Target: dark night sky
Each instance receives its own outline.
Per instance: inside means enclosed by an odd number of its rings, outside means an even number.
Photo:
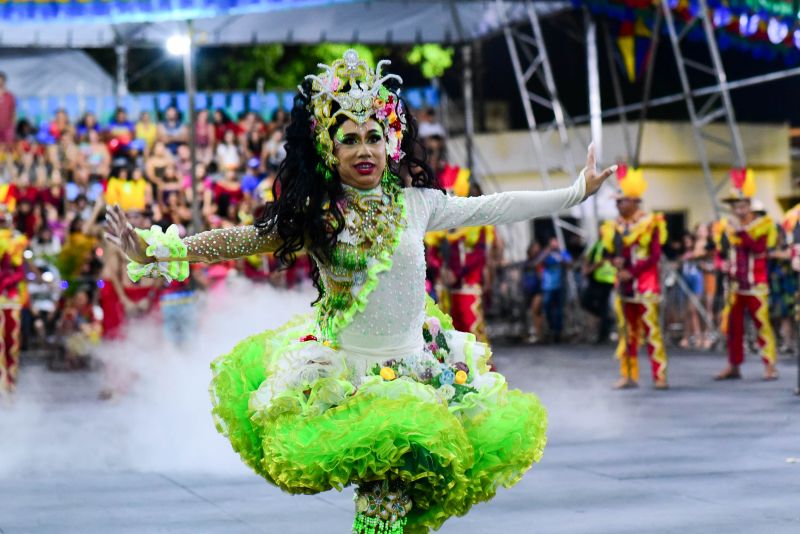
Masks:
[[[588,113],[587,79],[584,44],[569,36],[566,29],[580,35],[583,31],[581,11],[572,11],[543,20],[543,28],[560,96],[569,115],[576,116]],[[787,122],[800,127],[800,76],[731,91],[738,120],[746,122]],[[525,128],[525,120],[503,34],[486,39],[482,44],[482,64],[475,76],[476,97],[509,102],[512,128]],[[787,68],[782,60],[768,61],[756,58],[748,52],[725,50],[722,57],[730,81]],[[663,35],[659,47],[652,94],[653,98],[681,92],[677,71],[669,41]],[[215,72],[227,58],[238,53],[236,48],[201,49],[198,64],[198,81],[201,90],[225,89],[217,86]],[[183,81],[179,62],[170,61],[148,74],[145,88],[132,84],[131,90],[183,90]],[[603,38],[598,34],[602,101],[604,109],[616,107]],[[461,73],[460,54],[456,53],[455,65],[444,75],[443,84],[451,99],[461,99]],[[667,120],[687,120],[685,104],[681,101],[676,104],[650,109],[649,118]],[[138,50],[130,53],[131,72],[135,72],[159,57],[164,52],[157,50]],[[394,61],[394,69],[403,76],[407,86],[420,86],[427,83],[415,67],[403,66],[401,61]],[[638,103],[642,97],[642,83],[630,84],[621,75],[625,104]],[[113,76],[115,59],[113,50],[95,50],[90,52]],[[707,63],[707,47],[702,43],[687,43],[687,53]],[[542,108],[536,108],[537,122],[544,123],[552,119],[552,114]],[[712,84],[712,78],[701,74],[698,87]],[[396,60],[406,49],[391,49]]]
[[[545,38],[552,63],[559,92],[568,113],[573,116],[588,114],[587,79],[584,45],[568,35],[563,29],[569,28],[580,34],[583,30],[579,11],[548,19],[543,25]],[[800,76],[790,78],[732,91],[731,94],[738,120],[745,122],[789,122],[800,126]],[[521,129],[525,124],[511,63],[504,38],[500,36],[488,40],[483,47],[484,71],[481,75],[485,99],[504,99],[511,104],[512,126]],[[726,72],[730,81],[787,68],[782,60],[770,61],[755,58],[751,53],[734,50],[727,50],[722,53]],[[681,90],[677,69],[669,41],[665,35],[660,41],[653,83],[652,97],[675,94]],[[602,103],[604,109],[616,107],[603,39],[598,32]],[[676,104],[650,109],[649,118],[668,120],[685,120],[688,116],[683,101]],[[626,104],[640,102],[642,94],[642,83],[630,84],[621,76]],[[707,62],[707,46],[703,43],[686,43],[685,50],[690,56]],[[714,81],[709,75],[699,74],[697,87],[711,85]],[[540,107],[536,111],[539,123],[548,120],[547,112]],[[458,81],[450,78],[447,89],[456,94]]]

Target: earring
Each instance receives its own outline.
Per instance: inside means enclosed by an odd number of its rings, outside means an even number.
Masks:
[[[387,164],[384,170],[381,180],[381,185],[384,187],[390,186],[394,180],[394,175],[390,170],[388,164]]]
[[[329,183],[333,180],[333,175],[331,171],[327,166],[322,163],[318,163],[315,170],[322,175],[325,182]]]

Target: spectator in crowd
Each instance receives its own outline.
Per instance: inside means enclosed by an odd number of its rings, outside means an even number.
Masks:
[[[81,157],[81,153],[79,148],[75,141],[74,132],[70,129],[66,129],[61,134],[57,142],[48,146],[48,158],[51,166],[60,170],[67,178],[71,177],[79,165],[79,161]]]
[[[221,142],[224,138],[225,134],[229,130],[234,132],[235,139],[239,133],[238,126],[228,115],[224,110],[220,108],[214,111],[214,116],[213,120],[215,133],[214,136],[217,143]]]
[[[74,179],[66,184],[65,195],[67,202],[72,203],[78,203],[81,196],[84,201],[90,203],[94,203],[97,199],[103,195],[103,184],[97,181],[92,179],[87,168],[79,168],[75,174]]]
[[[290,115],[283,108],[278,108],[273,114],[271,122],[275,128],[284,129],[289,125],[290,119]]]
[[[213,187],[213,183],[207,172],[207,168],[205,164],[198,162],[195,168],[195,173],[198,186],[198,195],[202,202],[206,195],[206,191],[210,191]],[[193,197],[192,184],[191,176],[188,175],[184,177],[182,184],[182,191],[187,205],[191,205]]]
[[[92,302],[92,298],[89,289],[84,287],[79,289],[74,295],[66,299],[58,326],[59,333],[65,340],[65,358],[63,362],[65,370],[72,370],[89,366],[89,357],[94,346],[99,343],[102,326]]]
[[[54,263],[61,250],[61,242],[50,227],[46,225],[41,225],[38,230],[35,238],[31,241],[30,246],[33,264],[39,268],[43,268]]]
[[[244,157],[248,160],[254,157],[258,158],[261,156],[265,148],[266,141],[264,135],[264,131],[256,125],[247,132],[244,144],[243,143],[244,153]],[[280,132],[280,130],[276,130],[276,132]]]
[[[703,331],[699,312],[696,304],[701,304],[703,295],[703,275],[699,265],[699,253],[695,236],[690,233],[685,233],[682,238],[682,247],[683,251],[678,261],[679,275],[683,280],[688,291],[688,295],[682,291],[680,300],[681,304],[678,308],[682,314],[684,326],[683,331],[683,336],[679,344],[681,348],[701,348],[703,344]],[[689,295],[696,297],[693,301]]]
[[[105,249],[100,238],[105,202],[120,204],[140,226],[177,224],[183,233],[191,222],[191,168],[187,130],[174,107],[168,109],[161,128],[151,121],[149,111],[141,114],[135,126],[129,122],[125,108],[117,109],[111,121],[102,129],[94,114],[86,113],[74,124],[62,109],[38,132],[28,120],[20,120],[15,129],[14,98],[5,88],[5,77],[0,75],[0,135],[0,151],[9,157],[0,157],[0,203],[8,212],[8,226],[31,238],[30,255],[25,266],[30,287],[29,314],[35,327],[23,332],[23,344],[32,336],[62,346],[62,357],[56,359],[53,367],[66,370],[84,366],[99,335],[111,338],[122,336],[127,320],[149,312],[156,301],[169,308],[164,317],[171,324],[194,313],[181,298],[205,286],[198,282],[188,292],[186,287],[165,288],[155,285],[140,289],[130,284],[116,249]],[[203,209],[201,223],[204,228],[250,223],[270,198],[273,173],[265,172],[267,160],[276,168],[282,159],[283,133],[288,116],[280,113],[269,126],[255,113],[243,115],[240,127],[218,111],[215,122],[208,121],[208,111],[199,110],[197,131],[198,159],[195,170]],[[223,286],[230,269],[243,269],[234,262],[211,270],[201,266],[191,279],[217,281],[216,287]],[[310,265],[298,263],[291,273],[265,277],[266,281],[290,285],[307,278]],[[267,261],[270,274],[281,266],[274,258]],[[218,166],[217,154],[224,154],[227,165]],[[179,343],[187,340],[179,331],[172,341]]]
[[[135,126],[135,135],[136,139],[143,140],[145,144],[143,152],[148,153],[152,150],[153,146],[158,138],[158,126],[152,121],[150,111],[142,111],[138,120]]]
[[[94,113],[90,112],[86,112],[78,123],[76,129],[76,134],[80,142],[83,141],[87,138],[89,132],[92,131],[99,133],[100,131],[100,126]]]
[[[263,145],[263,149],[260,153],[263,168],[275,173],[286,156],[284,133],[283,129],[276,129],[271,135],[269,141]]]
[[[528,248],[527,253],[527,259],[524,264],[523,269],[523,285],[530,316],[530,327],[528,333],[528,342],[533,343],[539,342],[544,339],[544,326],[543,301],[541,278],[542,264],[544,257],[541,245],[535,239]]]
[[[548,246],[544,253],[542,277],[543,305],[553,342],[560,343],[563,331],[563,317],[566,287],[566,271],[573,258],[566,249],[561,249],[557,238],[553,237],[549,241]]]
[[[110,173],[111,155],[105,143],[101,141],[99,132],[96,130],[89,130],[84,141],[79,147],[79,165],[87,169],[91,180],[95,181],[99,181]]]
[[[715,334],[714,330],[719,324],[718,316],[715,302],[718,294],[723,286],[721,280],[722,275],[719,266],[717,256],[714,251],[715,247],[711,234],[711,224],[699,224],[695,231],[696,243],[695,248],[699,266],[703,275],[703,291],[702,302],[710,328],[705,331],[702,347],[705,350],[709,349],[715,341]]]
[[[179,146],[188,142],[188,130],[186,126],[182,121],[179,112],[175,106],[169,106],[165,112],[163,121],[159,125],[158,139],[164,143],[171,154],[176,155]]]
[[[112,157],[125,157],[128,145],[134,138],[134,125],[128,120],[126,108],[118,107],[115,112],[113,121],[108,125],[108,144]]]
[[[583,271],[586,281],[586,286],[583,292],[581,301],[582,307],[598,319],[598,323],[596,343],[600,344],[608,342],[613,323],[610,312],[610,296],[613,289],[616,277],[616,270],[605,254],[605,249],[602,241],[598,239],[586,255]]]
[[[246,145],[246,137],[253,131],[263,134],[265,130],[263,123],[260,119],[257,114],[251,111],[246,112],[241,112],[239,119],[239,141],[244,145]]]
[[[148,177],[158,188],[165,177],[168,168],[173,165],[174,159],[169,151],[168,151],[164,142],[159,140],[154,143],[152,150],[146,164],[145,172]]]
[[[777,328],[781,346],[777,349],[782,353],[792,353],[794,345],[794,331],[792,320],[798,288],[798,279],[791,266],[791,254],[788,246],[786,234],[780,226],[778,232],[778,240],[775,250],[770,252],[768,264],[770,292],[770,315]]]
[[[221,217],[226,217],[229,212],[229,206],[237,207],[243,199],[243,191],[236,171],[232,170],[227,170],[222,177],[213,186],[213,200],[217,207],[217,214]]]
[[[261,178],[259,174],[260,162],[258,158],[250,158],[247,164],[247,168],[241,180],[241,189],[246,198],[252,198],[259,185]]]
[[[183,178],[191,176],[191,168],[192,164],[191,157],[191,152],[188,145],[183,144],[178,147],[175,162],[176,171],[179,178],[183,179]]]
[[[241,166],[241,155],[240,148],[237,142],[234,130],[228,128],[225,132],[221,143],[217,146],[216,153],[216,157],[218,168],[222,171],[236,171]]]
[[[50,134],[56,141],[60,140],[62,135],[66,132],[71,131],[71,127],[67,113],[63,108],[59,108],[56,112],[54,117],[50,124],[48,129]]]
[[[0,71],[0,155],[4,152],[12,150],[15,140],[16,108],[16,101],[14,96],[7,88],[7,77],[5,73]]]
[[[215,129],[209,120],[209,114],[207,109],[197,111],[195,131],[196,155],[197,161],[202,163],[208,166],[213,161],[215,141]]]

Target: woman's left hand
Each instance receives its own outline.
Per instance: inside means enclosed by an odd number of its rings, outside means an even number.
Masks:
[[[586,184],[586,190],[585,199],[598,191],[607,178],[617,170],[618,166],[614,165],[604,170],[600,173],[597,172],[596,163],[596,157],[594,144],[592,141],[588,148],[586,164],[583,172]]]

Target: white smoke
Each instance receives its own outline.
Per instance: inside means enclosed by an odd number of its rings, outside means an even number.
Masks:
[[[91,373],[53,373],[40,366],[22,367],[18,391],[11,401],[0,406],[0,473],[107,470],[221,472],[242,472],[246,469],[232,450],[227,439],[216,432],[210,413],[208,386],[210,375],[209,362],[229,350],[241,339],[264,330],[277,327],[295,314],[307,312],[316,292],[309,288],[299,291],[283,291],[234,279],[223,291],[214,292],[198,305],[199,317],[195,335],[185,347],[177,348],[165,338],[162,325],[155,319],[133,322],[124,341],[104,343],[95,351],[104,364],[104,371]],[[100,401],[97,394],[110,385],[119,393],[112,400]]]

